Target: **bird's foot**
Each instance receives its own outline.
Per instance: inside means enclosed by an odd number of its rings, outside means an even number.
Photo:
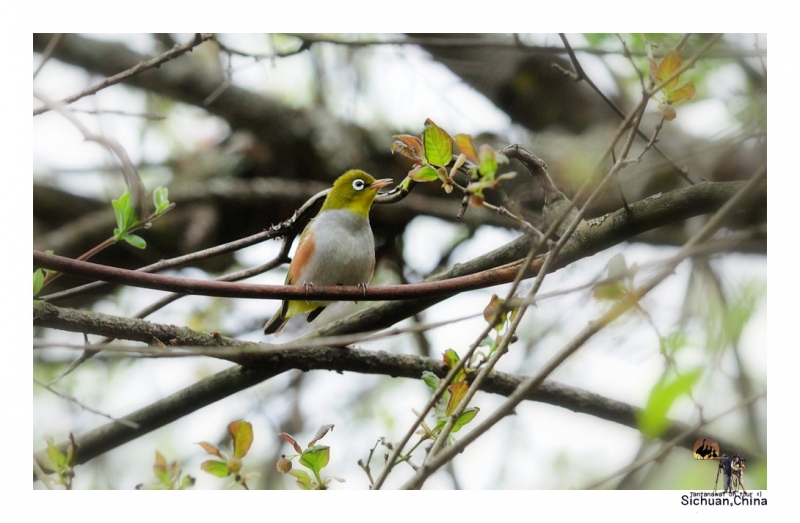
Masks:
[[[366,297],[367,283],[360,283],[359,282],[358,287],[362,290],[364,297]],[[358,302],[356,299],[355,303],[357,304]]]
[[[304,281],[303,285],[305,290],[306,295],[308,295],[309,291],[312,290],[313,290],[314,285],[313,283],[308,281]],[[308,299],[307,301],[306,299],[306,303],[309,303]]]

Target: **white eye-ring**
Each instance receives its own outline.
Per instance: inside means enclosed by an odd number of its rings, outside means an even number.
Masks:
[[[361,179],[357,179],[353,181],[352,186],[355,190],[359,191],[363,190],[365,186],[365,182]]]

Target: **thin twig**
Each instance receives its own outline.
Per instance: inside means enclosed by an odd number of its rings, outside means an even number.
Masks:
[[[576,70],[576,79],[585,81],[620,118],[625,118],[624,112],[594,84],[590,77],[586,74],[577,58],[566,37],[563,33],[559,34],[572,62],[573,66]],[[690,184],[694,183],[688,176],[688,172],[682,167],[664,151],[653,143],[652,147],[669,163],[675,173]],[[644,132],[637,128],[637,135],[642,139],[649,143],[652,141]],[[626,55],[631,53],[625,48]],[[641,79],[641,74],[636,67],[636,70],[639,74]]]
[[[136,168],[131,161],[124,148],[114,139],[92,132],[71,112],[67,109],[64,103],[53,100],[34,89],[33,95],[44,103],[45,108],[55,110],[70,122],[79,130],[86,141],[94,142],[106,148],[117,161],[136,208],[138,216],[147,216],[147,205],[145,201],[145,192],[143,183]]]
[[[34,383],[44,388],[57,396],[78,406],[84,410],[88,411],[106,418],[116,423],[119,423],[127,427],[134,429],[138,429],[139,425],[129,420],[119,419],[88,406],[75,398],[66,394],[56,390],[49,385],[35,378],[33,378]]]
[[[35,80],[37,76],[47,62],[52,56],[53,53],[58,46],[64,36],[64,33],[56,33],[50,40],[42,53],[42,59],[33,74],[33,79]]]
[[[107,78],[96,84],[73,95],[67,97],[61,100],[61,104],[67,105],[87,96],[95,94],[101,90],[124,81],[144,71],[158,67],[164,63],[180,56],[191,50],[205,41],[213,37],[213,34],[208,34],[196,33],[189,41],[182,45],[177,45],[168,51],[152,59],[141,62],[135,66],[122,72]],[[42,114],[52,109],[46,105],[33,111],[33,117]]]

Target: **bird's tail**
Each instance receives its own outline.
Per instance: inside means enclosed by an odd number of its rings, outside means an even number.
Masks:
[[[280,307],[276,312],[271,319],[267,321],[263,329],[264,335],[275,334],[279,334],[283,329],[288,321],[283,315],[284,311],[284,307]]]

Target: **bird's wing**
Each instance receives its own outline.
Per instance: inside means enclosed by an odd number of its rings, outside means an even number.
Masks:
[[[291,285],[302,283],[301,276],[303,269],[307,267],[314,252],[314,234],[309,224],[303,232],[301,236],[297,251],[289,267],[287,275],[286,284]]]

